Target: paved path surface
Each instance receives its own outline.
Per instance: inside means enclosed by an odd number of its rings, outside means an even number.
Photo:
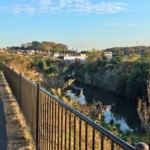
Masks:
[[[13,103],[17,103],[16,102],[12,97],[11,93],[9,92],[10,90],[5,79],[1,77],[0,78],[0,150],[29,150],[32,148],[29,148],[29,142],[24,138],[23,134],[23,130],[18,119],[14,119],[15,117],[15,112],[13,108],[13,107],[9,106]]]

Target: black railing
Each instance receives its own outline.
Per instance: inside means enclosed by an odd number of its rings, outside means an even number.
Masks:
[[[42,150],[78,150],[76,149],[83,150],[119,150],[123,149],[128,150],[135,150],[135,148],[117,137],[85,116],[73,108],[69,106],[46,90],[28,79],[20,73],[17,72],[10,68],[6,65],[2,63],[0,63],[1,68],[4,70],[4,74],[7,81],[20,107],[20,109],[24,115],[26,119],[27,123],[30,127],[36,142],[37,149]]]

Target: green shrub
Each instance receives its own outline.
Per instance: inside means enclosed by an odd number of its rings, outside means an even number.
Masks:
[[[54,59],[48,58],[50,59],[48,59],[45,61],[47,65],[48,66],[49,66],[55,62]]]
[[[44,61],[42,60],[40,60],[37,65],[41,70],[44,70]]]
[[[114,125],[114,120],[112,119],[111,118],[110,125]]]
[[[58,73],[57,69],[53,66],[49,67],[47,70],[46,68],[46,72],[45,70],[46,74],[50,74],[54,73],[54,74]]]
[[[136,98],[139,97],[147,97],[147,80],[149,79],[150,73],[150,57],[145,56],[143,57],[142,57],[135,62],[135,64],[134,68],[129,77],[127,83],[127,90],[128,96]]]

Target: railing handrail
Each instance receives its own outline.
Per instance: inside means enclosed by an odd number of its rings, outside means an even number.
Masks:
[[[104,134],[104,135],[112,140],[117,144],[123,148],[133,150],[131,149],[135,150],[136,149],[132,146],[127,144],[127,143],[116,136],[101,126],[97,124],[93,121],[87,117],[83,114],[73,108],[65,103],[61,100],[49,92],[44,89],[43,87],[39,87],[40,90],[44,92],[51,97],[60,104],[66,108],[80,118],[84,121],[86,122],[97,130]]]

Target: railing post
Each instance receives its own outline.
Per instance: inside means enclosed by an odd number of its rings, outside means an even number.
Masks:
[[[22,109],[21,104],[21,95],[22,93],[21,88],[22,84],[21,83],[22,73],[20,71],[20,111]]]
[[[11,81],[10,81],[11,83],[10,83],[10,87],[12,88],[12,83],[14,83],[12,82],[13,81],[13,76],[11,76]],[[12,73],[15,70],[12,68]],[[12,98],[14,95],[13,95],[13,92],[12,92]],[[7,66],[9,68],[9,66]],[[8,78],[8,77],[7,78]],[[12,90],[11,90],[12,91]]]
[[[38,136],[39,122],[39,86],[40,86],[38,82],[37,87],[37,96],[36,109],[36,150],[38,150],[38,144],[39,140],[38,142],[39,138]]]
[[[149,150],[149,146],[145,143],[144,142],[140,142],[135,145],[135,150]]]

